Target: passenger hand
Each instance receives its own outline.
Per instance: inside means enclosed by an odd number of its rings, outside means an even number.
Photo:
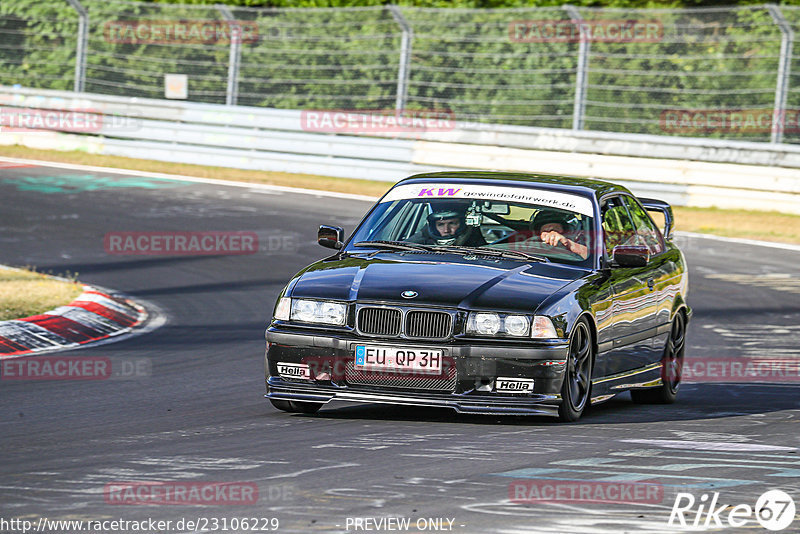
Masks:
[[[545,243],[554,247],[560,244],[567,246],[568,242],[567,238],[558,232],[554,231],[550,231],[546,232],[542,232],[540,235],[541,240]]]

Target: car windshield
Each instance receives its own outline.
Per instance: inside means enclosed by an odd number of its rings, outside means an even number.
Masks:
[[[347,248],[347,252],[364,252],[365,247],[401,251],[444,249],[459,253],[484,253],[494,255],[505,252],[504,256],[521,260],[534,259],[590,267],[593,263],[593,205],[589,198],[577,195],[540,189],[463,184],[407,184],[398,186],[388,193],[356,231]]]

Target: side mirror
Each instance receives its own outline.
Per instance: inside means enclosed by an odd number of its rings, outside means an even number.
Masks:
[[[320,225],[318,231],[318,243],[324,247],[338,250],[343,247],[344,239],[344,231],[341,227],[326,225]]]
[[[643,267],[648,264],[650,257],[650,253],[648,247],[644,246],[635,246],[619,245],[614,247],[612,257],[617,266],[622,267]]]

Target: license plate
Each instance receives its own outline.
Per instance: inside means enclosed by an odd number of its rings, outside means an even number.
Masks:
[[[436,374],[440,374],[442,369],[443,351],[439,349],[392,347],[372,345],[357,345],[355,349],[355,369],[397,372],[416,372]]]

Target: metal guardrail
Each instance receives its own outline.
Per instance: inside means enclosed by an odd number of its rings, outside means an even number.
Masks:
[[[452,130],[385,133],[376,132],[371,135],[399,140],[420,140],[563,152],[672,159],[795,168],[800,169],[800,145],[781,144],[775,145],[756,142],[670,137],[651,135],[588,131],[578,132],[555,128],[524,127],[511,125],[458,122]],[[127,132],[125,125],[101,132],[110,137],[128,137],[141,134],[142,128],[134,121],[148,119],[165,122],[177,122],[181,124],[255,129],[261,135],[269,132],[304,132],[302,117],[303,111],[194,103],[155,99],[131,98],[97,94],[79,95],[74,92],[5,87],[0,85],[0,106],[30,107],[48,109],[84,109],[89,107],[105,114],[133,119]],[[350,144],[349,136],[336,136]],[[323,135],[329,141],[335,136]]]
[[[611,179],[629,187],[638,195],[660,197],[676,205],[717,205],[721,207],[764,209],[800,213],[800,146],[713,140],[693,141],[655,136],[587,132],[476,123],[455,123],[453,130],[401,133],[366,136],[311,132],[305,128],[302,111],[205,104],[56,91],[0,87],[0,107],[6,110],[87,110],[105,117],[99,130],[79,134],[54,131],[40,132],[0,132],[0,144],[22,144],[42,148],[87,150],[96,153],[235,168],[256,169],[393,181],[416,172],[465,168],[557,173]]]

